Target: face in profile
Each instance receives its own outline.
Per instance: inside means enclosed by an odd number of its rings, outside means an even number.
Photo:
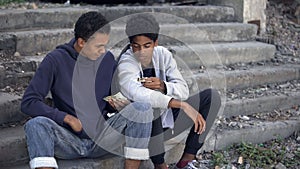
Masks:
[[[155,42],[149,38],[145,36],[141,35],[142,36],[135,36],[132,41],[131,46],[135,56],[141,63],[143,67],[147,67],[151,66],[152,59],[154,47],[157,46],[157,41]]]
[[[85,42],[84,46],[81,51],[81,54],[86,57],[87,57],[92,60],[96,60],[98,58],[103,54],[106,52],[106,45],[107,45],[109,40],[109,36],[108,34],[100,33],[95,33]]]

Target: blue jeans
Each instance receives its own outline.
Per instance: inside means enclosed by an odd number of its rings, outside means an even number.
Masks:
[[[123,155],[129,159],[144,160],[149,158],[148,144],[151,135],[153,115],[153,111],[150,104],[147,104],[134,102],[127,106],[121,111],[107,120],[102,131],[97,140],[87,139],[81,139],[65,128],[59,125],[54,121],[48,118],[40,116],[34,118],[28,121],[25,125],[25,132],[26,136],[31,168],[48,167],[58,168],[55,157],[63,159],[90,158],[102,157],[104,156],[113,154],[118,155]]]

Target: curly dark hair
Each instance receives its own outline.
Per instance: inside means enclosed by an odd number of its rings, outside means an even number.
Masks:
[[[158,36],[160,28],[158,23],[155,18],[151,14],[147,13],[140,13],[132,16],[127,22],[125,31],[129,39],[129,40],[131,44],[135,36],[140,36],[142,35],[147,37],[154,41],[158,40]]]
[[[85,13],[80,16],[75,25],[74,31],[75,39],[81,38],[85,40],[87,40],[96,32],[107,34],[109,34],[110,30],[110,26],[108,21],[106,19],[101,13],[95,11],[92,11]]]

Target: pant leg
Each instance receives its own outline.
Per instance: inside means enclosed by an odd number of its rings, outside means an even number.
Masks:
[[[158,109],[154,109],[154,119],[152,122],[152,127],[151,138],[149,143],[149,147],[150,157],[151,161],[155,164],[160,164],[164,163],[165,148],[164,147],[164,136],[163,132],[164,132],[162,125],[161,116],[161,111]]]
[[[164,133],[165,140],[168,140],[180,134],[186,130],[190,128],[191,128],[186,141],[186,145],[184,151],[185,152],[192,154],[196,154],[199,149],[201,148],[206,137],[211,128],[218,113],[219,109],[221,105],[221,100],[219,95],[217,91],[213,89],[207,89],[203,91],[190,97],[187,101],[188,103],[196,109],[198,109],[199,112],[203,117],[206,121],[206,128],[205,132],[200,135],[194,132],[194,124],[193,122],[186,114],[181,108],[178,114],[178,112],[174,112],[175,118],[175,125],[173,131],[170,129],[166,129]],[[175,117],[178,116],[177,118]]]
[[[125,158],[131,159],[142,160],[149,159],[149,152],[148,147],[151,134],[152,127],[153,111],[150,104],[137,102],[133,102],[120,111],[120,112],[108,119],[103,130],[101,132],[97,138],[96,143],[101,147],[110,152],[118,155],[125,156]],[[125,146],[123,150],[121,148],[125,143]]]
[[[164,141],[165,141],[171,138],[172,137],[165,137],[165,132],[167,131],[171,131],[170,129],[164,128],[162,127],[162,123],[160,113],[161,112],[157,109],[158,110],[154,110],[154,119],[152,123],[152,130],[151,137],[149,145],[149,149],[152,162],[155,164],[163,164],[165,161],[164,157],[165,153]],[[180,109],[178,108],[172,108],[173,118],[175,120],[176,120],[179,114]]]
[[[201,148],[204,143],[206,137],[215,121],[217,115],[220,107],[221,105],[221,100],[219,94],[216,90],[211,89],[207,89],[199,93],[200,101],[199,105],[199,109],[198,109],[200,113],[206,121],[206,130],[200,135],[194,132],[194,125],[191,129],[187,138],[185,147],[184,152],[192,154],[196,154],[199,149]],[[196,106],[197,104],[197,97],[191,97],[188,101],[191,105]]]
[[[88,155],[90,150],[88,145],[92,145],[94,141],[87,139],[81,139],[76,136],[66,129],[62,127],[52,120],[48,118],[39,116],[32,119],[28,121],[25,125],[25,132],[27,141],[28,149],[30,160],[30,168],[45,167],[51,167],[58,168],[57,163],[54,157],[55,156],[59,158],[66,159],[80,158]],[[107,152],[99,150],[97,155],[105,155]]]

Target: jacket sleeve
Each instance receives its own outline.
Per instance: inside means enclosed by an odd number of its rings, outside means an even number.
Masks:
[[[162,48],[161,55],[163,55],[165,68],[165,73],[166,79],[164,82],[166,85],[167,91],[166,95],[170,96],[173,98],[180,100],[186,100],[189,96],[189,89],[187,84],[182,75],[178,69],[177,64],[175,60],[172,55],[173,54],[166,49],[167,48]]]
[[[168,108],[169,101],[173,98],[171,97],[162,93],[158,91],[152,90],[145,87],[139,82],[137,80],[138,77],[140,77],[140,73],[139,64],[134,58],[127,53],[126,53],[124,54],[123,54],[119,62],[117,69],[118,76],[120,89],[123,95],[129,99],[129,100],[149,103],[151,104],[153,108]]]
[[[21,111],[26,114],[32,117],[40,116],[44,116],[49,118],[57,122],[58,124],[63,125],[63,120],[67,112],[63,112],[44,103],[45,98],[49,92],[53,83],[55,75],[55,64],[53,60],[51,60],[51,56],[48,54],[43,60],[40,65],[25,92],[21,103]]]

